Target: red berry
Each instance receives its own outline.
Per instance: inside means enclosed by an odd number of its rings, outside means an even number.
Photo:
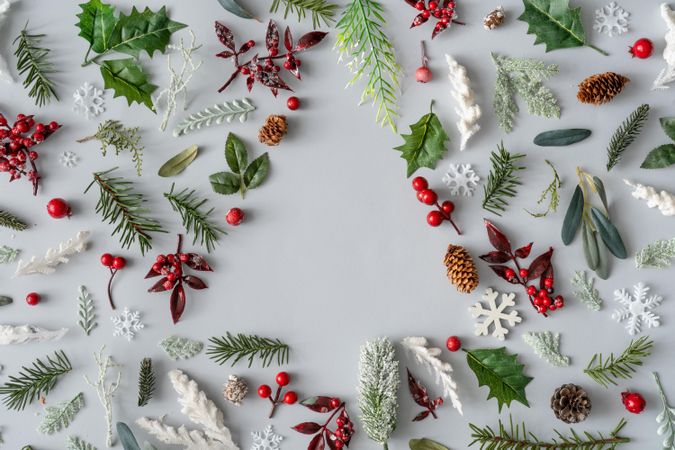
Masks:
[[[300,107],[301,103],[298,97],[294,96],[288,98],[287,102],[287,106],[289,110],[296,110]]]
[[[336,409],[337,408],[341,405],[341,401],[339,398],[335,397],[333,399],[332,397],[329,403],[329,404],[332,409]]]
[[[634,43],[632,47],[629,47],[629,52],[632,56],[637,58],[644,59],[648,58],[652,54],[653,50],[653,44],[650,40],[645,38],[641,38]]]
[[[29,127],[27,123],[23,121],[22,121],[16,124],[16,126],[17,130],[21,133],[26,133],[29,129]]]
[[[156,263],[154,265],[153,263],[152,270],[155,272],[160,273],[161,269],[162,271],[162,266],[160,264]]]
[[[169,281],[168,279],[161,285],[163,286],[165,290],[170,290],[172,289],[174,285],[173,281]]]
[[[563,308],[564,306],[564,298],[561,296],[559,295],[555,297],[555,306],[558,308]]]
[[[278,48],[274,47],[272,48],[270,48],[269,51],[270,56],[272,56],[273,57],[278,55]],[[270,61],[271,63],[271,60],[267,60]]]
[[[425,2],[423,1],[419,1],[415,4],[415,8],[420,11],[425,9]]]
[[[551,306],[552,302],[550,298],[551,297],[544,297],[541,301],[542,305],[547,307]]]
[[[288,373],[286,372],[279,372],[276,376],[275,380],[278,385],[281,386],[285,386],[289,384],[290,382],[290,377]]]
[[[528,270],[523,268],[519,270],[520,277],[524,279],[528,279],[527,278],[529,274],[529,272]]]
[[[509,268],[505,270],[505,276],[507,280],[511,280],[515,278],[516,276],[516,274],[514,270],[510,268]]]
[[[461,340],[456,336],[451,336],[447,339],[446,344],[446,346],[449,351],[454,352],[458,351],[461,347]]]
[[[293,64],[289,61],[284,61],[283,66],[285,69],[290,70],[293,68]]]
[[[170,254],[166,255],[166,260],[170,263],[174,263],[175,259],[175,255],[173,254]]]
[[[428,182],[425,177],[420,176],[416,176],[412,181],[412,185],[414,190],[419,192],[424,190],[428,188]]]
[[[336,439],[333,443],[334,446],[339,449],[343,448],[345,444],[344,443],[342,440]]]
[[[126,266],[126,262],[125,258],[121,257],[118,256],[113,259],[112,266],[113,268],[118,270],[123,268]]]
[[[430,211],[427,216],[427,222],[430,226],[435,227],[437,227],[441,225],[444,219],[443,215],[439,212],[439,211],[435,210],[434,211]]]
[[[432,205],[436,203],[437,201],[437,194],[431,189],[425,189],[420,192],[422,202],[428,205]]]
[[[554,304],[552,304],[548,306],[548,309],[551,311],[553,311],[557,309],[556,305]]]
[[[554,282],[553,278],[545,278],[544,281],[544,286],[547,288],[552,288],[554,284]]]
[[[113,259],[114,259],[112,255],[108,253],[103,253],[105,254],[101,255],[100,260],[101,264],[107,267],[110,267],[113,263]]]
[[[423,17],[428,19],[429,18],[431,14],[429,10],[425,10],[421,12]]]
[[[156,259],[156,262],[160,264],[163,264],[166,260],[166,256],[164,255],[158,255]]]
[[[421,202],[423,202],[423,196],[424,190],[419,190],[421,191],[417,191],[416,198]]]
[[[420,66],[416,71],[415,76],[417,81],[421,83],[426,83],[432,80],[433,76],[432,72],[429,68],[425,66]]]
[[[48,214],[53,218],[59,219],[71,215],[71,211],[70,207],[66,201],[60,198],[54,198],[48,202],[47,207]]]
[[[443,212],[447,215],[451,215],[455,208],[455,206],[453,202],[449,201],[445,201],[441,204],[441,208]]]
[[[287,391],[283,397],[283,402],[286,404],[291,405],[295,403],[296,403],[298,398],[296,393],[293,391]]]
[[[30,292],[26,297],[26,303],[29,305],[33,306],[37,305],[40,301],[41,297],[38,293],[34,292]]]
[[[438,8],[438,3],[435,1],[430,1],[429,4],[429,8],[430,10],[434,10]]]
[[[176,280],[176,274],[172,272],[168,273],[167,273],[166,277],[168,281],[172,282]]]
[[[233,226],[237,226],[241,224],[245,217],[244,211],[239,208],[231,208],[226,215],[226,219],[227,223]]]
[[[38,159],[39,154],[35,151],[30,151],[29,153],[29,157],[31,160],[35,160]]]
[[[527,291],[528,295],[533,296],[534,296],[537,294],[537,290],[535,286],[530,285],[529,287],[528,285]]]
[[[59,128],[59,124],[57,122],[53,121],[51,122],[50,122],[48,126],[51,131],[55,131]]]
[[[543,298],[547,297],[548,296],[548,292],[544,289],[541,289],[538,293],[538,297]]]
[[[538,297],[535,297],[533,300],[533,304],[536,306],[541,306],[542,304],[542,298]]]
[[[627,411],[636,414],[643,412],[646,406],[646,402],[642,395],[634,392],[627,391],[621,393],[623,403]]]
[[[179,259],[182,263],[186,263],[189,261],[190,257],[188,254],[182,253],[180,254],[179,255]]]
[[[250,48],[254,46],[255,46],[255,41],[253,40],[249,40],[248,42],[247,40],[246,46],[248,46]]]
[[[545,313],[547,311],[547,307],[542,305],[538,306],[537,305],[537,309],[539,313]]]
[[[272,390],[270,386],[262,384],[258,389],[258,395],[262,398],[267,398],[271,396]]]

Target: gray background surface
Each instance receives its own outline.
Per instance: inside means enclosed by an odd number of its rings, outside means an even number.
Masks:
[[[359,346],[368,339],[386,334],[395,342],[408,335],[423,335],[442,348],[448,335],[460,335],[466,348],[502,346],[494,337],[473,337],[473,321],[467,309],[488,286],[503,291],[509,287],[479,261],[481,286],[472,296],[458,295],[445,277],[442,260],[448,242],[463,244],[475,257],[490,249],[481,219],[489,216],[509,234],[515,246],[535,241],[534,255],[554,245],[558,292],[567,297],[567,308],[547,319],[537,316],[517,290],[518,309],[525,320],[510,333],[505,345],[517,354],[534,380],[526,389],[531,409],[515,402],[498,415],[495,400],[486,401],[488,388],[479,388],[461,353],[441,355],[453,365],[465,413],[462,417],[448,405],[439,410],[439,419],[411,423],[418,409],[402,383],[398,426],[389,448],[405,449],[409,438],[427,436],[455,449],[466,448],[470,439],[469,423],[494,425],[510,413],[546,439],[554,428],[567,429],[549,409],[549,397],[558,385],[572,381],[588,389],[593,402],[593,415],[574,429],[609,431],[622,416],[630,419],[624,433],[635,440],[626,449],[659,448],[655,420],[659,405],[649,371],[658,370],[674,402],[672,349],[673,305],[671,270],[635,270],[632,255],[652,240],[673,237],[673,221],[633,199],[621,180],[625,177],[675,191],[672,168],[654,171],[638,169],[649,149],[668,141],[656,118],[673,114],[673,91],[651,92],[651,83],[663,65],[664,26],[658,11],[659,2],[622,1],[631,14],[631,32],[611,39],[592,30],[592,15],[604,0],[584,1],[584,23],[591,42],[611,53],[609,58],[584,48],[545,53],[519,20],[521,1],[503,0],[509,18],[501,30],[483,31],[481,20],[498,2],[459,1],[459,10],[466,27],[457,26],[430,42],[431,25],[408,31],[415,11],[402,1],[386,2],[387,28],[406,76],[401,85],[399,132],[427,112],[430,99],[451,138],[447,155],[435,171],[421,170],[444,200],[449,193],[440,180],[449,163],[472,163],[483,180],[488,176],[490,152],[502,138],[508,150],[527,153],[523,185],[502,219],[480,209],[481,192],[472,198],[456,198],[456,220],[466,233],[458,238],[448,224],[434,230],[424,222],[429,208],[419,203],[405,176],[405,163],[393,149],[402,138],[375,125],[371,105],[357,106],[361,87],[343,90],[350,76],[331,49],[335,34],[303,56],[303,81],[290,83],[304,104],[296,113],[285,110],[286,92],[276,98],[258,84],[250,95],[240,79],[221,95],[215,91],[231,72],[231,63],[211,56],[222,49],[213,32],[214,18],[230,26],[239,41],[264,38],[268,2],[250,2],[249,8],[263,18],[263,24],[232,17],[214,1],[167,2],[172,18],[190,25],[204,46],[200,54],[205,63],[190,87],[190,112],[221,101],[248,96],[259,107],[246,123],[216,127],[177,139],[158,131],[159,117],[106,93],[107,111],[100,117],[142,127],[145,176],[136,178],[129,155],[101,157],[96,143],[78,144],[74,140],[94,132],[99,121],[80,118],[71,111],[72,92],[86,80],[102,86],[96,66],[80,67],[87,43],[76,35],[77,1],[22,1],[14,5],[0,34],[1,52],[14,65],[10,43],[28,19],[31,31],[46,33],[61,102],[37,110],[20,85],[0,84],[0,108],[7,114],[38,112],[38,120],[57,120],[66,126],[39,148],[43,178],[39,196],[34,198],[26,181],[8,184],[2,175],[1,205],[35,224],[22,234],[0,230],[0,243],[20,248],[24,258],[39,253],[82,230],[92,230],[91,248],[51,275],[10,279],[15,265],[1,266],[2,292],[17,300],[2,310],[2,323],[29,323],[51,328],[72,327],[61,342],[2,347],[0,382],[34,359],[64,348],[75,370],[63,378],[48,399],[50,405],[84,391],[87,405],[68,430],[48,437],[35,432],[43,408],[35,403],[21,412],[0,411],[0,423],[8,450],[31,443],[36,450],[64,448],[67,434],[75,434],[104,449],[103,411],[92,389],[83,383],[82,375],[96,376],[92,353],[104,344],[122,366],[122,386],[114,400],[114,418],[132,423],[138,417],[167,415],[168,424],[186,423],[166,374],[172,368],[183,368],[217,402],[242,449],[251,447],[250,432],[266,427],[268,404],[254,394],[259,383],[272,383],[277,369],[217,366],[203,354],[189,361],[171,362],[156,345],[164,337],[175,334],[202,340],[231,331],[278,337],[292,345],[290,372],[299,397],[328,393],[347,399],[351,416],[358,417],[355,401]],[[238,228],[231,228],[209,259],[216,271],[205,276],[209,290],[189,293],[186,311],[178,326],[171,325],[167,295],[146,293],[150,281],[142,279],[156,253],[173,251],[180,221],[162,196],[174,181],[209,198],[219,222],[229,207],[245,207],[248,220]],[[632,258],[614,263],[610,279],[596,284],[606,302],[602,312],[591,312],[573,298],[569,280],[574,270],[585,268],[580,239],[567,249],[560,243],[559,228],[576,179],[574,169],[577,164],[604,179],[615,219]],[[581,372],[594,352],[621,352],[631,338],[611,317],[613,289],[629,288],[641,280],[664,296],[661,327],[648,332],[657,342],[654,353],[633,379],[605,391]],[[515,131],[507,136],[498,129],[491,107],[495,74],[489,52],[535,57],[560,65],[560,74],[548,83],[560,99],[562,119],[552,120],[518,114]],[[98,194],[81,195],[94,172],[116,166],[148,197],[150,208],[172,233],[155,235],[153,249],[144,259],[135,248],[125,251],[93,212]],[[269,150],[272,164],[269,179],[244,200],[212,193],[206,176],[224,167],[223,146],[228,130],[244,139],[253,157]],[[483,112],[482,128],[462,154],[443,53],[449,53],[467,67]],[[108,272],[97,261],[103,252],[125,255],[130,265],[118,276],[114,289],[117,305],[141,311],[146,326],[132,343],[113,336],[105,294]],[[611,174],[605,172],[605,149],[612,132],[635,107],[646,102],[652,106],[651,120]],[[611,69],[633,79],[625,92],[608,105],[595,107],[576,102],[577,83],[588,75]],[[562,332],[561,350],[572,358],[571,366],[557,370],[535,356],[520,336],[531,329]],[[552,176],[543,159],[554,161],[565,183],[560,211],[544,219],[533,219],[522,210],[533,207]],[[309,439],[289,429],[294,423],[320,418],[300,407],[282,407],[271,422],[284,437],[282,449],[305,449]],[[569,148],[535,148],[531,138],[541,130],[584,126],[593,130],[592,138]],[[135,407],[138,364],[143,356],[153,357],[159,384],[155,398],[143,409]],[[270,150],[257,142],[257,129],[269,113],[288,114],[290,131],[283,144]],[[87,338],[77,326],[77,286],[84,283],[94,294],[100,326]],[[155,174],[164,160],[193,143],[201,146],[197,161],[176,179],[159,179]],[[249,379],[252,393],[238,409],[221,400],[221,386],[232,372]],[[426,39],[435,80],[425,86],[415,82],[420,39]],[[624,412],[619,393],[628,388],[644,393],[648,410],[638,417]],[[72,219],[55,221],[46,214],[45,205],[52,196],[70,200],[75,211]],[[626,47],[642,35],[655,41],[655,55],[646,61],[629,58]],[[165,58],[159,54],[150,62],[143,60],[158,85],[166,83]],[[407,365],[437,393],[431,378],[400,351],[402,376]],[[76,151],[82,162],[71,170],[59,165],[58,155],[65,150]],[[275,16],[280,26],[290,24],[296,37],[310,30],[309,23]],[[356,433],[352,449],[377,449],[364,433]],[[46,297],[38,307],[28,307],[21,299],[32,290]],[[127,13],[133,2],[120,0],[115,6]],[[150,0],[138,4],[158,8],[164,3]]]

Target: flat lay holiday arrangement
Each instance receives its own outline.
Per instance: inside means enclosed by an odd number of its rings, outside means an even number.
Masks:
[[[0,277],[0,448],[29,450],[156,449],[220,450],[331,449],[675,449],[675,362],[672,357],[672,278],[675,273],[675,4],[637,1],[517,0],[489,3],[473,0],[323,0],[79,1],[0,0]]]

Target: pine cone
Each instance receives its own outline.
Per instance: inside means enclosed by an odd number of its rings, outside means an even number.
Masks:
[[[617,95],[621,92],[630,79],[622,75],[612,72],[592,75],[584,80],[579,84],[579,90],[577,96],[578,100],[583,103],[589,103],[597,105],[609,102]]]
[[[243,379],[235,375],[230,375],[224,389],[223,394],[224,398],[230,402],[235,406],[240,406],[242,401],[248,393],[248,386],[247,382]]]
[[[504,10],[501,5],[497,8],[484,17],[483,22],[485,30],[492,30],[502,25],[505,19],[505,15]]]
[[[280,115],[269,115],[264,124],[259,131],[259,141],[269,146],[275,146],[279,144],[287,132],[287,127],[286,116]]]
[[[457,246],[450,244],[446,253],[444,261],[447,268],[447,276],[459,292],[464,293],[470,293],[478,286],[479,278],[475,265],[471,256],[465,248],[461,246]]]
[[[585,390],[579,386],[572,384],[564,384],[555,391],[551,399],[551,406],[556,417],[566,423],[576,423],[584,421],[591,412],[591,402]]]

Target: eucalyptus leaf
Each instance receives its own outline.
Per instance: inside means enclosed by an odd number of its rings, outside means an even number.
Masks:
[[[675,117],[664,117],[659,119],[661,126],[663,130],[671,139],[671,140],[675,141]]]
[[[623,259],[627,258],[627,252],[621,237],[617,229],[611,222],[607,216],[595,207],[591,207],[591,216],[594,224],[600,237],[611,253],[618,258]]]
[[[248,190],[258,187],[264,181],[268,174],[269,168],[269,157],[268,153],[265,153],[254,160],[247,168],[243,176],[243,181]]]
[[[591,135],[591,130],[574,128],[572,129],[561,129],[548,131],[540,133],[534,138],[534,144],[540,146],[567,146],[582,141]]]
[[[609,252],[606,246],[600,237],[596,235],[596,240],[598,249],[599,261],[598,266],[595,272],[598,276],[600,278],[604,280],[608,279],[609,275]]]
[[[640,168],[650,169],[665,168],[675,163],[675,144],[664,144],[652,150],[647,156],[641,165]]]
[[[597,243],[596,238],[596,234],[594,230],[584,221],[582,227],[583,248],[588,267],[592,270],[597,270],[599,263],[599,252]]]
[[[241,189],[241,180],[239,176],[230,172],[219,172],[209,176],[209,180],[214,191],[215,192],[220,194],[229,195],[236,193]]]
[[[198,145],[192,145],[171,158],[162,165],[157,174],[162,177],[171,177],[177,175],[186,169],[195,159],[198,153]]]
[[[0,295],[0,306],[6,306],[13,303],[13,299],[12,298],[8,296]]]
[[[596,176],[593,176],[593,182],[596,190],[606,211],[608,212],[609,210],[607,199],[606,192],[604,185],[604,184],[600,178]]]
[[[410,450],[449,450],[448,447],[442,445],[435,441],[425,438],[420,439],[410,439],[409,444]]]
[[[133,433],[126,423],[122,422],[117,422],[116,427],[118,436],[124,450],[141,450],[141,449]]]
[[[218,0],[219,4],[227,11],[239,17],[246,19],[255,19],[255,17],[248,11],[242,7],[234,0]]]
[[[565,245],[569,245],[573,241],[581,222],[584,208],[584,199],[581,187],[577,185],[567,210],[563,223],[561,234],[562,240]]]

